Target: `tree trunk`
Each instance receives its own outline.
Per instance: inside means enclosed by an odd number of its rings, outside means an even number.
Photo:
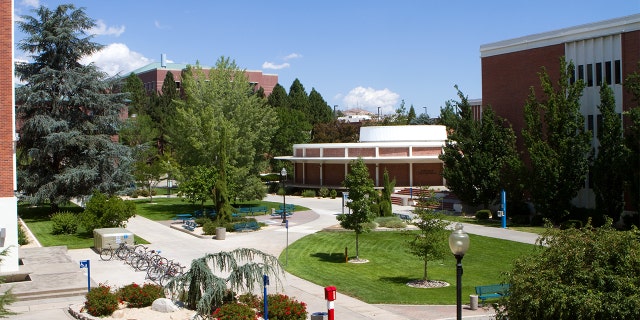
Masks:
[[[356,231],[356,260],[360,259],[359,258],[359,246],[358,237],[359,235]]]

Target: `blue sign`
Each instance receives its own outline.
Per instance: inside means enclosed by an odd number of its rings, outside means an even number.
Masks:
[[[88,268],[89,266],[89,260],[80,260],[80,268]]]

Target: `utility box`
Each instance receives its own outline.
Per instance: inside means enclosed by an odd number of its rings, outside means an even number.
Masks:
[[[122,243],[129,245],[134,245],[134,235],[129,231],[123,228],[103,228],[101,229],[94,229],[93,233],[94,241],[94,246],[96,250],[100,253],[104,248],[111,248],[115,249]]]
[[[312,314],[310,320],[326,320],[328,317],[328,313],[326,312],[316,312]]]

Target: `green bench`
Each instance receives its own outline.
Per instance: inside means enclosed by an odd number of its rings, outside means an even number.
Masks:
[[[475,289],[477,295],[483,305],[487,299],[491,299],[504,297],[509,295],[510,284],[494,284],[492,285],[476,286]]]
[[[238,223],[234,224],[234,231],[238,232],[253,231],[260,229],[260,225],[255,221],[252,221],[248,222]]]

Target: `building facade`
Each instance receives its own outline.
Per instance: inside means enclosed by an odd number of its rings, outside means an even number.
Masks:
[[[340,189],[349,169],[349,163],[361,157],[368,168],[370,177],[374,180],[375,187],[383,187],[383,173],[387,170],[391,179],[396,179],[396,187],[444,186],[442,174],[443,162],[437,157],[442,153],[442,149],[446,140],[446,130],[444,126],[429,125],[412,125],[410,126],[373,126],[360,128],[360,142],[354,143],[339,143],[295,144],[293,148],[293,156],[277,157],[277,159],[290,161],[294,167],[294,172],[286,184],[299,187]]]
[[[163,54],[160,62],[154,62],[131,72],[137,75],[142,81],[146,91],[150,92],[154,90],[160,92],[166,75],[170,72],[172,73],[178,89],[181,89],[182,75],[182,71],[187,68],[187,64],[171,63],[166,62],[166,56]],[[252,71],[248,70],[244,72],[247,76],[250,83],[254,85],[254,91],[263,88],[265,95],[269,96],[278,82],[278,75],[272,74],[265,74],[261,71]],[[211,68],[202,66],[203,70],[206,74],[209,70]]]
[[[630,16],[577,26],[484,45],[480,46],[482,70],[482,97],[483,105],[490,105],[497,114],[510,122],[518,137],[524,127],[524,106],[532,86],[538,95],[542,92],[538,75],[543,66],[554,83],[560,77],[560,59],[573,62],[575,68],[574,79],[583,79],[586,84],[581,100],[581,112],[585,119],[585,129],[593,131],[592,146],[597,147],[597,131],[602,120],[598,110],[600,85],[605,82],[613,89],[617,112],[622,115],[632,107],[632,96],[623,89],[624,79],[630,74],[637,70],[640,59],[640,13]],[[574,202],[580,206],[593,207],[595,203],[593,191],[585,186]],[[523,145],[519,139],[519,146]]]
[[[3,257],[0,266],[0,272],[10,272],[18,270],[18,248],[17,199],[14,192],[17,188],[15,160],[15,141],[17,137],[15,133],[15,96],[14,91],[13,36],[14,32],[13,25],[13,1],[0,1],[0,76],[6,80],[0,83],[0,123],[0,250],[9,249],[8,255]]]

